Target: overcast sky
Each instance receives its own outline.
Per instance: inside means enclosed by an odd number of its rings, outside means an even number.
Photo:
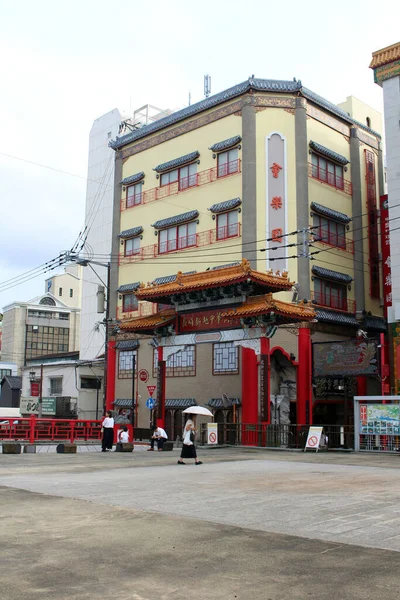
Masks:
[[[58,0],[0,0],[0,191],[1,213],[0,248],[0,284],[45,263],[73,244],[83,223],[89,131],[95,118],[116,107],[126,111],[148,103],[164,108],[177,108],[187,105],[189,89],[194,103],[203,97],[203,74],[212,75],[212,94],[248,78],[252,74],[260,78],[301,79],[304,85],[337,104],[352,95],[382,111],[382,91],[373,82],[373,73],[368,67],[373,51],[399,41],[399,3],[395,0],[339,0],[329,3],[314,0],[277,2],[269,0],[204,0],[195,3],[189,0],[150,1]],[[27,300],[43,292],[45,274],[19,286],[0,291],[0,308],[16,300]],[[76,175],[72,176],[24,162],[38,163]]]

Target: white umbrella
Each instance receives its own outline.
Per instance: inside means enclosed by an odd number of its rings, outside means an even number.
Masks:
[[[197,406],[191,406],[184,410],[183,413],[187,413],[192,414],[209,416],[213,416],[212,412],[206,408],[205,407]]]

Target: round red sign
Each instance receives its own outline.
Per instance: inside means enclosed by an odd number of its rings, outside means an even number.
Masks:
[[[147,382],[149,378],[149,372],[145,369],[141,369],[139,372],[139,377],[140,381],[145,382]]]

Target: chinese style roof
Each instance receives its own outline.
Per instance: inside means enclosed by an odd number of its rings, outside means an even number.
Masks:
[[[243,295],[245,289],[252,294],[290,290],[294,284],[289,280],[287,272],[278,272],[274,274],[272,270],[265,272],[256,271],[251,268],[248,260],[244,259],[239,265],[217,270],[210,270],[192,274],[185,274],[178,272],[175,281],[159,285],[155,285],[151,283],[146,286],[142,284],[135,294],[139,300],[157,301],[168,304],[172,302],[172,295],[176,301],[186,293],[197,292],[214,289],[225,297],[230,287],[232,297]],[[238,288],[235,294],[235,286],[240,286],[240,292]]]
[[[355,327],[359,327],[360,325],[358,321],[354,315],[347,313],[333,310],[329,310],[317,308],[316,313],[316,317],[319,322],[323,322],[328,323]]]
[[[221,152],[231,148],[238,145],[240,143],[242,138],[238,135],[222,141],[216,143],[209,148],[211,151],[216,152]]]
[[[193,152],[185,155],[174,159],[159,165],[152,169],[158,173],[162,173],[182,166],[192,162],[196,160],[201,155],[197,150]]]
[[[144,179],[145,175],[145,173],[143,172],[139,172],[123,179],[121,182],[122,185],[131,185],[137,183],[143,179]]]
[[[400,60],[400,42],[384,48],[372,53],[372,60],[369,66],[373,69],[388,64],[393,61]]]
[[[115,407],[125,408],[129,408],[132,407],[132,403],[135,407],[136,405],[136,400],[132,401],[132,398],[116,398],[113,403]]]
[[[140,282],[134,282],[136,283],[125,284],[120,286],[117,290],[118,292],[123,293],[132,292],[138,289],[140,285]]]
[[[163,219],[156,221],[154,224],[150,225],[156,229],[162,229],[167,227],[184,223],[191,221],[199,216],[199,211],[195,210],[184,213]]]
[[[120,238],[128,238],[136,236],[142,233],[143,232],[143,228],[142,226],[138,226],[127,230],[122,231],[118,236]]]
[[[212,398],[205,404],[207,405],[211,408],[217,409],[226,408],[230,409],[233,405],[240,406],[241,402],[239,398],[228,398],[224,405],[222,398]]]
[[[328,269],[322,267],[316,266],[312,266],[312,273],[318,277],[348,284],[354,279],[350,275]]]
[[[214,204],[208,209],[210,212],[218,214],[226,211],[231,210],[241,205],[242,202],[240,198],[236,198]]]
[[[154,279],[152,283],[158,285],[172,282],[176,280],[177,276],[176,274],[172,274],[174,275],[170,275],[159,277]],[[195,271],[191,271],[184,273],[185,274],[193,274],[197,272]]]
[[[140,344],[139,340],[124,340],[116,343],[116,348],[119,350],[133,350],[138,348]]]
[[[166,309],[155,314],[147,316],[131,319],[124,322],[119,325],[119,330],[128,331],[152,332],[171,323],[175,318],[176,314],[174,309]]]
[[[261,296],[255,296],[251,297],[244,303],[240,306],[229,309],[221,314],[224,317],[249,317],[274,313],[272,315],[277,316],[279,321],[290,322],[294,320],[307,321],[312,321],[315,317],[315,310],[308,304],[301,303],[295,304],[279,300],[273,297],[272,293]]]
[[[347,112],[303,86],[301,80],[293,81],[261,79],[252,77],[245,81],[196,103],[174,112],[167,116],[110,141],[109,146],[115,150],[119,149],[133,142],[151,135],[156,132],[224,103],[244,94],[254,92],[270,92],[302,96],[311,102],[329,111],[348,123],[353,124],[373,134],[380,140],[381,135],[349,116]]]
[[[310,206],[311,210],[321,215],[336,221],[343,223],[349,223],[352,219],[347,215],[328,207],[319,204],[314,202],[312,202]]]
[[[167,398],[165,402],[165,408],[168,409],[185,409],[191,406],[196,406],[197,404],[196,400],[193,398]]]
[[[368,331],[372,331],[379,332],[383,333],[387,331],[387,327],[386,322],[384,318],[370,315],[365,315],[362,325]]]
[[[330,149],[314,141],[310,141],[309,145],[311,149],[315,150],[318,153],[340,164],[345,165],[349,163],[349,160],[345,157]]]

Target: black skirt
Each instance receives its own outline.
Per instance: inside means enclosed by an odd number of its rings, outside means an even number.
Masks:
[[[110,427],[111,428],[104,428],[103,432],[102,445],[102,449],[112,449],[114,437],[114,429]]]
[[[184,459],[189,459],[191,458],[196,459],[197,457],[196,449],[193,443],[193,445],[182,444],[181,458]]]

